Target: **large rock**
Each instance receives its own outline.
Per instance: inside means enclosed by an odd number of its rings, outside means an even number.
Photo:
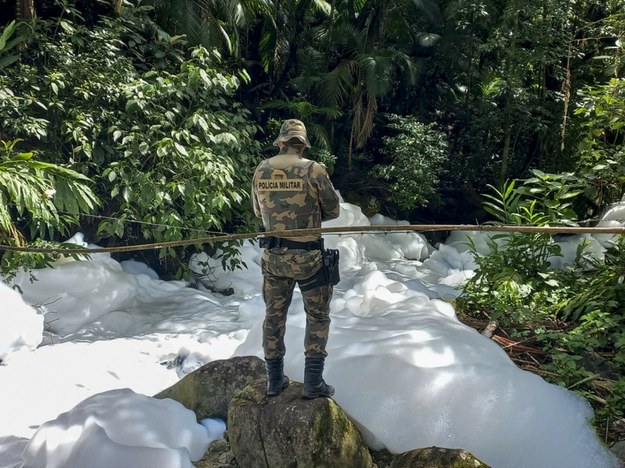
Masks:
[[[395,456],[389,468],[488,468],[488,466],[473,456],[470,452],[460,449],[450,449],[434,447],[429,448],[415,449]]]
[[[248,468],[268,468],[294,466],[299,468],[348,467],[367,468],[373,466],[371,456],[360,432],[344,412],[332,399],[324,398],[304,401],[301,397],[303,384],[294,382],[278,396],[270,398],[266,396],[266,382],[258,382],[245,388],[230,404],[228,419],[228,433],[231,449],[239,465]]]
[[[221,439],[211,443],[209,446],[207,451],[202,459],[193,465],[197,468],[227,468],[239,466],[234,458],[229,445],[225,439]]]
[[[154,397],[174,399],[195,412],[198,419],[219,418],[228,421],[227,439],[213,442],[203,458],[195,466],[203,468],[226,468],[233,467],[260,468],[296,466],[300,468],[322,468],[326,467],[359,468],[387,467],[392,468],[488,468],[466,450],[445,449],[434,447],[414,450],[397,455],[384,451],[379,452],[375,464],[361,433],[335,401],[327,398],[308,400],[301,399],[302,383],[294,382],[277,397],[267,398],[266,393],[266,374],[264,361],[254,355],[211,362],[191,373],[174,385]]]
[[[194,371],[172,386],[156,395],[155,398],[170,398],[179,402],[196,413],[197,419],[216,418],[227,420],[228,416],[228,407],[230,400],[247,386],[252,383],[266,378],[266,373],[264,361],[256,356],[245,356],[211,362]]]

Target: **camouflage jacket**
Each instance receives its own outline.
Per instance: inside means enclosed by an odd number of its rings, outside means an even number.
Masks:
[[[339,217],[340,210],[339,199],[325,169],[319,164],[291,153],[283,153],[262,162],[257,166],[252,183],[252,201],[255,214],[263,220],[264,227],[268,231],[313,228],[321,227],[321,222]],[[310,240],[309,236],[291,239],[305,241]]]

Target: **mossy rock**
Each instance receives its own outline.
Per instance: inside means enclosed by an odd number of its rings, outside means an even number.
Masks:
[[[249,386],[231,401],[228,422],[229,441],[234,455],[239,465],[251,468],[287,467],[291,466],[301,468],[347,467],[370,468],[374,466],[367,446],[360,432],[337,403],[329,398],[319,398],[312,400],[301,399],[303,384],[294,382],[278,396],[269,398],[265,395],[266,387],[264,381]]]
[[[468,451],[461,449],[451,449],[434,447],[411,450],[396,456],[390,466],[390,468],[489,468],[489,466],[483,463]]]

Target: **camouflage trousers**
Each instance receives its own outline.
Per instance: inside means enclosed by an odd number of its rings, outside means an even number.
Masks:
[[[284,356],[286,351],[284,343],[287,315],[296,282],[310,278],[318,272],[322,265],[321,251],[290,250],[283,248],[265,250],[262,255],[263,295],[266,307],[266,311],[263,326],[263,347],[265,358],[270,359],[280,358]],[[304,344],[306,357],[319,357],[324,358],[328,355],[325,350],[328,338],[330,322],[329,312],[333,289],[330,284],[323,284],[302,293],[306,318],[306,328]]]

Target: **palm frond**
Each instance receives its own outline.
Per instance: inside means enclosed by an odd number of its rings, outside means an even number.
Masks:
[[[348,23],[339,23],[329,33],[328,40],[332,43],[333,47],[337,49],[345,56],[353,56],[360,52],[364,47],[365,37],[363,31],[358,29],[356,26]]]
[[[327,149],[331,148],[331,140],[329,135],[325,126],[314,122],[307,125],[308,134],[312,145],[317,148]]]
[[[298,63],[299,67],[298,72],[303,76],[316,76],[326,71],[328,66],[327,61],[327,56],[319,50],[312,47],[302,47],[298,49]]]
[[[0,242],[15,245],[23,245],[25,240],[23,236],[14,224],[9,207],[9,201],[4,193],[0,189]]]
[[[92,212],[100,202],[88,185],[90,179],[79,173],[53,164],[21,158],[19,154],[14,159],[5,159],[0,165],[0,199],[2,207],[0,211],[0,237],[18,243],[23,242],[23,236],[17,228],[13,216],[28,219],[31,227],[31,235],[43,236],[47,233],[59,232],[65,234],[70,224],[76,223],[80,214]],[[12,147],[5,144],[5,151]]]
[[[259,45],[259,51],[263,70],[268,74],[272,73],[277,42],[277,35],[275,29],[266,25],[262,33]]]
[[[419,66],[415,62],[410,56],[402,52],[396,51],[395,54],[395,61],[400,69],[406,70],[407,82],[411,85],[415,85],[417,81],[418,75],[420,72]]]
[[[321,80],[321,76],[312,75],[305,73],[301,75],[290,80],[289,83],[292,86],[298,91],[304,93],[309,93],[319,84]]]
[[[264,103],[260,108],[263,109],[272,109],[288,111],[289,115],[296,116],[302,120],[306,120],[312,117],[320,116],[325,118],[334,119],[339,115],[340,111],[335,107],[318,107],[306,100],[272,100]]]
[[[197,38],[196,37],[197,42],[208,48],[213,48],[215,47],[222,51],[226,51],[230,54],[235,54],[237,41],[231,37],[229,32],[225,29],[221,20],[210,16],[200,27]]]
[[[361,12],[365,7],[369,0],[350,0],[351,3],[355,12]]]
[[[329,16],[331,14],[332,8],[332,4],[326,0],[313,0],[313,6],[319,11]]]
[[[338,65],[335,69],[323,76],[319,84],[318,94],[321,106],[333,107],[342,107],[346,98],[350,95],[357,72],[358,68],[356,62],[351,60],[345,60]]]
[[[423,47],[432,47],[437,44],[441,37],[440,35],[435,33],[429,32],[422,32],[415,35],[419,45]]]
[[[359,54],[356,58],[356,62],[358,63],[361,73],[364,78],[364,86],[367,92],[375,96],[382,96],[390,91],[391,87],[391,82],[389,78],[389,73],[392,63],[392,59],[386,55],[378,53],[372,53],[368,54]]]

